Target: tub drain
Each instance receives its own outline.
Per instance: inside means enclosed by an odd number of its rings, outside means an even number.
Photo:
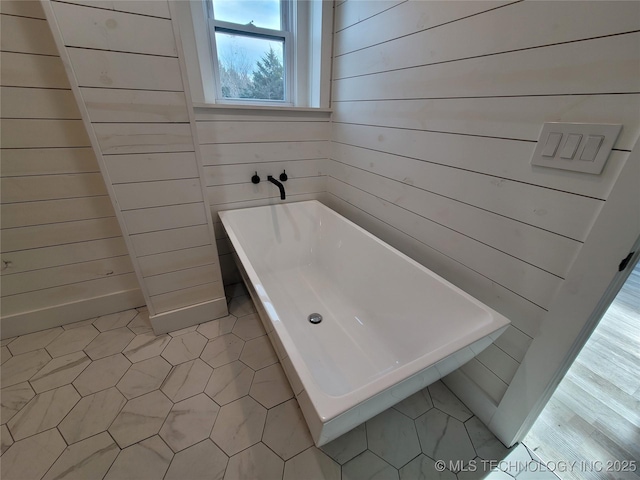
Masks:
[[[322,315],[321,315],[318,313],[313,313],[308,316],[308,318],[309,322],[313,324],[319,324],[322,320]]]

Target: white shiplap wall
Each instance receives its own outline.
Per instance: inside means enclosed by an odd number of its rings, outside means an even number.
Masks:
[[[41,6],[38,1],[2,1],[0,15],[2,69],[0,78],[1,114],[1,190],[2,296],[1,327],[3,338],[144,305],[144,300],[93,151]]]
[[[332,100],[334,109],[331,154],[327,170],[328,204],[513,320],[512,325],[498,341],[461,369],[497,406],[506,390],[603,205],[638,136],[640,124],[640,32],[640,4],[636,2],[397,2],[348,0],[336,6]],[[529,163],[541,126],[545,120],[625,124],[602,176],[597,176],[531,167]]]
[[[104,177],[107,181],[107,190],[118,206],[117,215],[121,223],[147,303],[156,332],[171,330],[226,314],[226,306],[212,224],[205,199],[193,111],[182,63],[183,59],[169,3],[164,0],[152,1],[45,1],[45,11],[63,57],[68,61],[74,90]]]
[[[232,248],[217,214],[220,210],[281,203],[278,187],[266,181],[268,174],[277,178],[285,169],[289,178],[284,184],[286,192],[286,201],[300,201],[320,198],[326,189],[325,170],[329,149],[330,124],[328,111],[291,111],[279,112],[270,110],[221,108],[197,108],[196,113],[198,134],[204,167],[204,176],[216,234],[223,280],[226,285],[241,281],[232,258]],[[263,180],[257,186],[250,182],[255,171]]]

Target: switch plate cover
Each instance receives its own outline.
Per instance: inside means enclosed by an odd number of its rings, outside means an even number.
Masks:
[[[611,150],[622,129],[622,124],[563,123],[557,122],[546,122],[544,124],[531,160],[531,165],[536,166],[566,170],[599,175],[601,173],[608,158]],[[558,138],[557,134],[562,135],[559,148],[555,149],[553,156],[544,156],[543,153],[549,155],[549,141],[554,141]],[[576,142],[577,134],[581,136],[571,158],[563,158],[568,156],[565,147],[567,143]],[[602,142],[595,150],[595,156],[592,161],[581,160],[583,156],[590,158],[594,152],[594,137],[602,137]],[[573,151],[573,145],[570,146]]]

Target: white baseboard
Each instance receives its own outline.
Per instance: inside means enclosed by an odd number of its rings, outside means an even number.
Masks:
[[[495,402],[470,378],[461,370],[459,369],[443,378],[443,383],[472,411],[485,425],[489,425],[490,421],[497,409]]]
[[[226,297],[213,300],[167,312],[160,313],[150,317],[151,324],[156,335],[182,329],[228,315]]]
[[[9,338],[76,322],[145,305],[144,298],[139,288],[82,300],[65,304],[57,305],[47,308],[14,314],[0,319],[0,338]]]

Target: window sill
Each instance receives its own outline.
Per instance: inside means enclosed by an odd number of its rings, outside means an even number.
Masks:
[[[291,112],[310,113],[325,113],[329,114],[332,113],[332,108],[326,108],[305,107],[283,106],[259,105],[233,104],[203,103],[194,103],[193,105],[195,109],[199,109],[208,110],[212,109],[233,110],[248,110]]]

